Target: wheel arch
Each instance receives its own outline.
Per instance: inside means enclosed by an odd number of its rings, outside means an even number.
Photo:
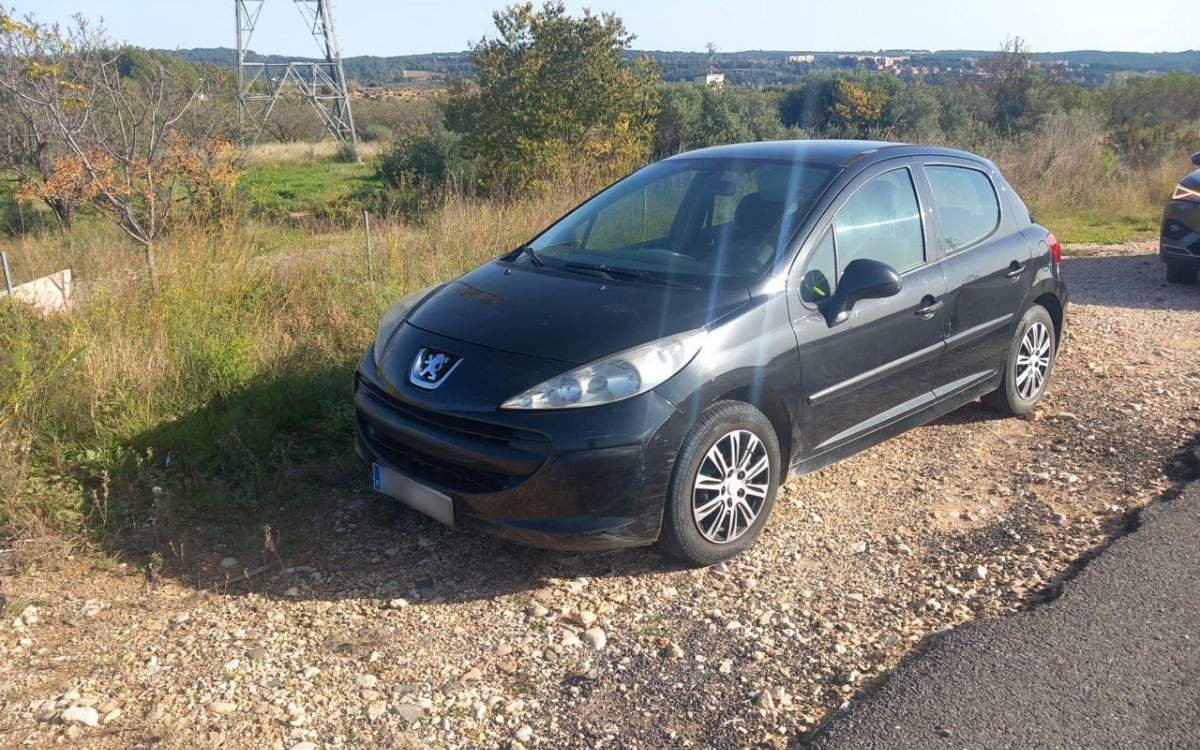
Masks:
[[[773,427],[779,446],[783,475],[780,482],[781,487],[786,478],[791,459],[794,442],[792,417],[782,397],[774,389],[745,385],[724,392],[710,402],[709,406],[722,401],[738,401],[750,404],[763,413]]]
[[[1061,302],[1057,296],[1051,292],[1046,292],[1034,300],[1033,303],[1046,309],[1053,323],[1055,332],[1055,345],[1056,349],[1060,347],[1063,333],[1064,323],[1064,309]]]

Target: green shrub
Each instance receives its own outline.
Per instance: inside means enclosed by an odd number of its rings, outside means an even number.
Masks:
[[[377,170],[377,178],[390,189],[389,196],[395,209],[407,214],[419,214],[433,206],[449,191],[468,191],[472,189],[475,176],[475,162],[464,155],[461,136],[447,130],[439,124],[427,130],[404,133],[380,158]]]
[[[379,124],[369,124],[361,129],[358,133],[359,140],[364,143],[369,143],[392,140],[394,137],[394,133],[389,127]]]
[[[361,159],[360,154],[357,148],[353,143],[347,142],[343,142],[338,145],[335,155],[336,160],[343,163],[358,163]]]

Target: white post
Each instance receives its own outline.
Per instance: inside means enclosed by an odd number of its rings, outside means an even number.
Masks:
[[[374,282],[374,277],[372,251],[372,245],[369,216],[368,212],[364,208],[363,214],[366,238],[366,256],[368,275],[369,281]]]
[[[12,299],[13,290],[12,289],[11,278],[6,253],[0,250],[0,265],[3,269],[3,274],[6,291],[10,299]]]

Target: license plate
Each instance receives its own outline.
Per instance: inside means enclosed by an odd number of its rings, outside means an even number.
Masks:
[[[378,492],[401,501],[410,507],[451,527],[455,527],[453,500],[447,495],[376,463],[373,467],[374,489]]]

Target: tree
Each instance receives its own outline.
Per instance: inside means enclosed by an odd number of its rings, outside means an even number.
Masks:
[[[981,85],[991,102],[991,125],[1004,136],[1035,129],[1049,111],[1048,102],[1045,94],[1046,84],[1040,67],[1033,62],[1029,47],[1020,37],[1007,39],[1002,48],[993,55],[979,61],[976,66],[981,75]]]
[[[582,18],[569,17],[562,2],[548,2],[536,13],[531,2],[493,13],[498,36],[472,46],[471,58],[477,73],[477,84],[459,78],[450,83],[446,111],[447,128],[462,135],[467,152],[478,158],[485,176],[493,187],[520,188],[556,175],[581,160],[613,174],[629,170],[648,155],[657,111],[659,77],[653,63],[644,56],[625,66],[622,55],[634,38],[614,14],[594,15],[586,9]]]
[[[704,99],[704,88],[688,83],[663,83],[660,88],[660,101],[659,112],[653,140],[653,154],[656,159],[666,158],[700,146],[701,142],[702,111]]]
[[[654,158],[665,158],[690,149],[730,143],[783,139],[791,135],[780,121],[777,106],[771,94],[727,86],[707,86],[690,83],[670,83],[661,85],[660,114],[654,137]]]
[[[826,137],[871,138],[889,138],[898,130],[907,130],[918,117],[930,116],[921,96],[915,96],[910,86],[891,74],[858,68],[851,70],[823,71],[811,77],[784,97],[779,106],[781,119],[785,125],[794,126]]]
[[[29,112],[39,122],[48,123],[45,136],[52,145],[49,168],[20,177],[18,200],[41,200],[50,205],[87,202],[142,246],[152,278],[155,272],[155,242],[174,223],[183,199],[208,197],[231,188],[237,178],[235,149],[225,141],[214,138],[224,120],[212,110],[197,111],[205,97],[196,71],[170,56],[114,45],[103,32],[78,17],[68,31],[1,15],[0,32],[7,55],[0,57],[0,99]]]
[[[830,129],[849,131],[869,129],[880,124],[883,113],[884,105],[887,101],[886,92],[870,91],[861,84],[851,80],[844,78],[836,82],[834,97],[826,112]]]
[[[86,121],[79,109],[64,110],[62,119],[56,121],[51,112],[33,99],[15,94],[18,86],[49,74],[52,57],[66,52],[63,43],[52,37],[48,38],[48,31],[30,23],[19,22],[0,10],[0,75],[5,79],[0,85],[0,171],[11,171],[21,185],[43,183],[53,171],[55,161],[64,154],[60,133],[64,131],[77,134],[85,128]],[[68,227],[82,200],[80,195],[60,194],[43,199],[63,227]],[[71,92],[64,92],[64,96],[75,100]]]
[[[281,143],[319,140],[327,131],[308,102],[295,97],[282,97],[275,105],[263,127],[270,136]]]

